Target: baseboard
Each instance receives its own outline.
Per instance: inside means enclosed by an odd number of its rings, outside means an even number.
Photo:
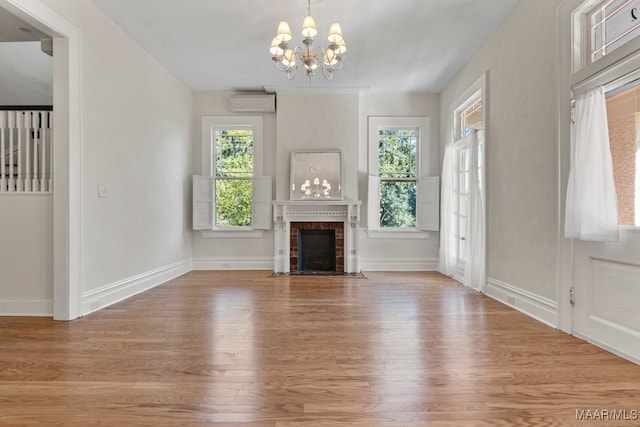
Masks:
[[[557,328],[557,303],[552,300],[532,293],[492,278],[488,278],[485,294],[494,299],[552,327]]]
[[[178,262],[116,282],[107,285],[100,288],[83,293],[82,298],[81,309],[82,315],[86,315],[123,300],[157,286],[186,273],[192,270],[192,265],[191,260],[187,260]]]
[[[193,270],[268,270],[273,271],[274,267],[274,262],[273,257],[255,257],[239,258],[235,257],[231,258],[217,257],[202,257],[200,258],[192,258]]]
[[[19,316],[42,317],[53,317],[53,300],[0,300],[0,316]]]
[[[631,354],[625,352],[617,348],[603,343],[598,340],[589,337],[582,334],[578,332],[574,332],[573,335],[578,338],[588,342],[603,349],[634,363],[640,365],[640,358]]]
[[[381,258],[361,258],[360,265],[362,271],[437,271],[438,267],[438,259],[436,258],[431,259],[419,258],[414,259],[404,258],[397,259]]]

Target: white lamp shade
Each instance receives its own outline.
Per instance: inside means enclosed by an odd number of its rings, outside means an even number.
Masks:
[[[279,46],[281,42],[279,41],[277,37],[274,37],[271,43],[269,51],[274,56],[282,56],[284,52],[284,50]]]
[[[317,27],[313,17],[309,15],[304,18],[304,19],[301,30],[302,35],[306,38],[312,38],[316,36],[318,31],[317,32]]]
[[[330,29],[328,34],[328,38],[329,42],[333,43],[337,43],[343,40],[343,36],[341,28],[339,23],[336,22],[331,24]]]
[[[281,21],[278,26],[276,37],[278,40],[286,42],[292,39],[292,34],[289,25],[286,21]]]
[[[336,43],[339,47],[340,48],[336,49],[336,53],[339,55],[344,55],[344,54],[347,50],[346,43],[343,38],[342,40]]]

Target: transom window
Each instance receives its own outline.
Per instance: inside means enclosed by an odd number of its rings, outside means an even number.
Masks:
[[[640,5],[637,0],[607,0],[597,4],[587,15],[590,23],[590,58],[591,62],[595,62],[626,43],[640,34]]]
[[[482,124],[482,99],[478,99],[474,101],[469,106],[460,111],[460,137],[466,136],[470,134],[475,130],[479,129]]]

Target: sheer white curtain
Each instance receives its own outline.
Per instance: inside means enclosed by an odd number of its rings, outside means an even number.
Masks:
[[[485,216],[483,171],[484,170],[482,150],[484,133],[481,129],[445,148],[442,172],[440,246],[439,266],[440,272],[449,276],[454,276],[458,268],[458,259],[462,257],[467,260],[464,267],[463,284],[479,290],[484,290],[486,281]],[[466,224],[466,254],[458,254],[459,247],[457,227],[458,223],[456,183],[458,171],[456,163],[460,152],[468,148],[470,157],[469,168],[469,220]]]
[[[469,189],[469,205],[468,238],[465,270],[464,275],[464,284],[477,290],[484,291],[486,282],[486,268],[485,264],[486,250],[485,213],[484,179],[482,175],[484,174],[484,157],[481,152],[484,148],[484,130],[478,130],[471,135],[470,148]]]
[[[453,144],[449,144],[445,148],[441,180],[441,212],[439,262],[439,270],[442,274],[453,277],[457,269],[458,251],[458,245],[456,231],[456,194],[455,190],[456,174],[456,155],[457,151]]]
[[[599,87],[577,97],[575,107],[575,139],[572,147],[570,171],[567,190],[565,224],[565,237],[594,241],[616,241],[618,237],[618,221],[617,200],[609,140],[605,95],[603,87]]]

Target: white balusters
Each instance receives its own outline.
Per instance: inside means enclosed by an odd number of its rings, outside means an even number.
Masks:
[[[53,147],[52,142],[53,136],[51,128],[52,120],[52,112],[46,111],[0,111],[0,193],[31,192],[51,192],[53,188]]]
[[[16,188],[15,183],[14,166],[15,168],[14,141],[15,129],[16,113],[15,111],[9,111],[8,114],[9,147],[8,148],[9,163],[8,180],[8,192],[15,192]]]
[[[5,192],[7,188],[6,171],[6,165],[8,161],[7,157],[5,140],[8,126],[7,125],[7,111],[0,111],[0,192]]]

